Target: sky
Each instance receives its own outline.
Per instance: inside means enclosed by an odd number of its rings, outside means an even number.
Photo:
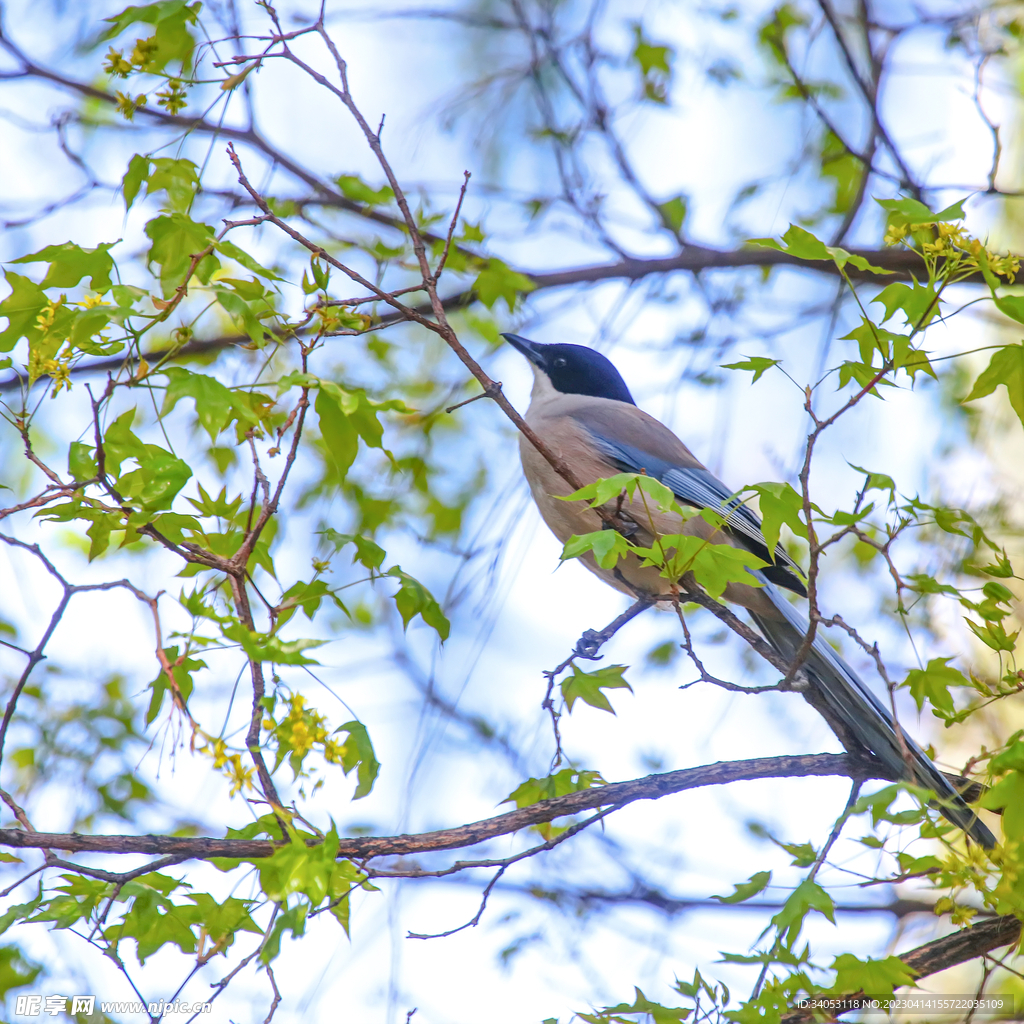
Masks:
[[[502,559],[471,628],[458,628],[442,651],[416,627],[406,639],[346,632],[322,650],[320,675],[335,697],[307,678],[301,685],[369,722],[384,773],[370,798],[350,805],[351,780],[334,780],[323,801],[341,827],[366,824],[379,834],[440,827],[488,817],[527,774],[544,774],[552,752],[542,672],[560,662],[584,629],[601,627],[623,609],[625,602],[575,563],[559,566],[560,547],[540,522],[518,473],[515,439],[496,411],[479,402],[458,413],[470,426],[454,459],[485,457],[493,471],[492,512],[479,511],[479,529],[509,532]],[[720,950],[748,950],[768,919],[764,911],[703,909],[672,917],[632,906],[574,919],[574,911],[498,887],[479,926],[442,939],[407,939],[406,932],[446,931],[474,917],[488,875],[476,872],[447,884],[389,883],[354,899],[351,942],[332,920],[316,919],[302,941],[286,940],[273,970],[284,999],[275,1019],[401,1022],[414,1007],[416,1024],[538,1021],[630,998],[633,985],[671,1005],[673,976],[688,978],[695,967],[742,990],[751,970],[718,963]],[[349,4],[328,5],[355,93],[372,124],[386,114],[384,138],[401,179],[432,185],[452,197],[465,167],[475,172],[466,216],[487,218],[504,259],[529,269],[587,264],[601,257],[578,231],[527,230],[506,196],[530,196],[543,187],[548,167],[523,145],[494,172],[466,126],[440,131],[437,116],[458,94],[466,69],[486,64],[486,48],[454,41],[448,23],[346,17]],[[508,885],[581,885],[621,891],[640,874],[676,894],[699,898],[728,892],[756,870],[774,870],[773,899],[798,878],[787,854],[747,829],[756,822],[788,842],[821,841],[848,797],[843,779],[765,781],[686,793],[621,809],[600,828],[506,874]],[[595,342],[609,350],[643,407],[670,425],[730,486],[791,475],[806,425],[789,386],[735,375],[719,388],[663,387],[691,358],[685,346],[668,347],[674,334],[700,325],[700,304],[690,283],[672,280],[666,302],[609,283],[570,303],[559,293],[534,299],[506,325],[543,341]],[[795,695],[743,696],[704,686],[680,689],[693,675],[681,660],[665,671],[644,665],[644,654],[677,631],[670,615],[651,612],[624,629],[605,649],[605,663],[628,664],[634,692],[615,691],[615,716],[582,706],[561,720],[566,754],[613,781],[720,760],[839,749],[825,726]],[[804,211],[805,187],[798,172],[735,218],[727,203],[739,184],[780,170],[777,137],[811,133],[787,107],[752,102],[750,89],[712,89],[690,69],[695,37],[683,6],[648,4],[650,33],[679,46],[683,99],[664,112],[623,126],[654,195],[690,194],[692,237],[724,247],[748,230],[775,236]],[[984,182],[989,151],[970,96],[949,84],[939,38],[927,36],[901,57],[900,105],[886,111],[890,125],[937,179],[954,186]],[[939,451],[951,427],[938,403],[925,408],[909,394],[896,396],[826,439],[814,484],[840,505],[859,480],[851,464],[893,474],[910,490],[934,483],[920,454]],[[355,130],[315,89],[269,65],[259,83],[259,111],[276,144],[322,171],[378,175]],[[76,678],[121,673],[139,689],[153,676],[151,624],[134,600],[114,593],[74,607],[60,639],[75,650]],[[6,207],[30,207],[68,188],[49,136],[24,127],[18,117],[42,122],[67,103],[56,91],[9,82],[0,101],[17,114],[3,122],[0,161]],[[178,810],[211,830],[246,816],[202,763],[160,731],[138,769]],[[7,234],[0,244],[6,258],[70,234],[83,245],[118,237],[141,248],[140,217],[124,217],[120,197],[113,193]],[[87,984],[102,998],[127,998],[117,971],[72,937],[23,929],[11,933],[53,972],[53,986]],[[472,742],[463,728],[431,709],[390,656],[397,645],[460,710],[500,722],[520,761]],[[795,302],[828,301],[832,286],[783,271],[736,346],[745,356],[769,350],[758,331],[786,321]],[[821,948],[881,955],[897,941],[890,916],[841,914],[839,931],[818,916],[806,932]],[[16,595],[7,607],[29,627],[46,615],[54,597],[27,560],[0,549],[0,569]],[[41,8],[10,3],[5,22],[26,50],[81,68],[83,59],[62,48]],[[711,673],[742,683],[764,681],[731,639],[700,623],[701,650]],[[839,571],[823,582],[825,596],[852,622],[877,621],[872,581]],[[249,976],[217,1002],[212,1020],[262,1019],[269,999],[266,978]],[[171,563],[118,556],[93,567],[69,548],[65,563],[79,581],[128,570],[156,588]],[[531,375],[514,351],[490,354],[486,367],[520,411],[527,406]],[[820,321],[774,339],[800,381],[809,372],[823,328]],[[132,135],[110,146],[84,140],[111,183],[138,142]],[[160,996],[181,965],[165,949],[138,972],[148,990]],[[984,322],[967,319],[930,339],[937,349],[986,339]],[[396,539],[403,566],[419,559],[443,590],[447,565]],[[837,870],[829,876],[850,903],[880,898]],[[200,713],[222,706],[233,680],[225,673],[198,700]],[[879,627],[897,665],[908,667],[914,656],[895,630]],[[898,934],[899,949],[929,938],[930,924],[910,920]],[[665,242],[637,229],[628,236],[636,252],[654,255]],[[837,848],[836,862],[853,871],[865,868],[864,853],[851,845]],[[116,650],[94,629],[97,614],[120,623]],[[67,812],[59,791],[38,812],[56,827]],[[961,466],[971,493],[985,490],[987,466]],[[194,1000],[225,968],[205,968],[185,993]],[[230,180],[222,152],[210,147],[211,180]],[[286,565],[299,565],[309,553],[300,542],[283,555]],[[492,844],[497,857],[522,847],[519,837]],[[981,224],[991,217],[982,198],[968,207]],[[987,109],[1007,116],[1008,102],[993,93]],[[197,887],[208,877],[227,892],[213,867],[195,875]],[[614,194],[623,219],[634,214],[627,197]],[[253,244],[271,251],[276,243],[265,231]],[[27,540],[54,528],[24,525]],[[735,55],[755,78],[752,53]],[[435,868],[453,858],[422,858]],[[916,732],[931,739],[927,719]]]

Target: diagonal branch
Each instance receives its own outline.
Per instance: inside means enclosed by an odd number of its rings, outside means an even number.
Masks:
[[[1003,916],[984,921],[916,948],[900,956],[903,963],[911,969],[917,977],[924,977],[972,960],[994,949],[1016,943],[1021,935],[1021,922],[1013,916]],[[820,1012],[809,1007],[785,1014],[781,1019],[783,1024],[800,1024],[818,1019]],[[854,999],[872,994],[861,992],[827,997],[832,1001],[839,999]],[[853,1012],[856,1006],[851,1006],[848,1012]]]
[[[601,807],[625,805],[640,800],[655,799],[692,789],[758,779],[839,776],[860,779],[893,779],[890,771],[873,757],[848,754],[819,754],[763,758],[710,764],[579,791],[459,827],[418,834],[383,837],[348,837],[340,839],[339,857],[364,859],[468,847],[499,836],[509,835],[531,825]],[[27,832],[20,829],[0,829],[0,845],[17,848],[56,849],[81,852],[173,854],[191,858],[222,856],[253,858],[271,856],[279,844],[269,840],[241,840],[150,835],[140,836],[100,836]]]

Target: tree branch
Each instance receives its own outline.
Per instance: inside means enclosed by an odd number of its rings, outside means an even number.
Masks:
[[[340,857],[363,859],[467,847],[498,836],[508,835],[531,825],[609,805],[621,806],[640,800],[655,799],[692,789],[766,778],[784,778],[840,776],[853,778],[893,780],[892,774],[874,758],[850,754],[824,754],[785,756],[716,763],[612,784],[559,797],[459,827],[418,834],[383,837],[341,838],[338,853]],[[78,852],[173,854],[191,858],[225,856],[249,858],[271,856],[279,844],[269,840],[239,840],[148,835],[144,836],[99,836],[27,832],[17,829],[0,829],[0,845],[18,848],[57,849]]]
[[[1021,934],[1021,922],[1013,916],[1002,916],[979,923],[916,948],[900,956],[901,961],[912,969],[918,977],[923,977],[972,960],[996,948],[1016,943]],[[782,1024],[800,1024],[817,1019],[815,1010],[808,1008],[794,1011],[782,1016]],[[841,998],[853,999],[860,995],[870,995],[870,993],[855,993]]]

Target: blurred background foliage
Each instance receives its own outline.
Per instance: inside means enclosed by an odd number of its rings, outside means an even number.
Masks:
[[[96,473],[91,403],[113,379],[99,422],[142,518],[12,515],[6,533],[42,550],[67,581],[86,585],[125,578],[159,603],[162,653],[175,665],[176,695],[154,656],[153,611],[124,588],[74,595],[18,704],[6,741],[3,784],[40,830],[220,835],[262,816],[244,746],[251,697],[244,656],[267,638],[242,629],[216,574],[191,566],[135,529],[152,520],[170,539],[232,554],[256,499],[248,431],[272,480],[282,472],[300,388],[315,378],[315,409],[282,499],[249,563],[259,630],[270,609],[285,637],[267,669],[265,748],[281,796],[319,829],[351,835],[412,833],[484,818],[528,780],[549,775],[553,749],[542,672],[560,663],[584,628],[604,626],[623,606],[578,565],[559,563],[521,482],[514,430],[487,401],[445,412],[480,389],[434,333],[389,319],[385,304],[342,302],[365,293],[267,224],[235,229],[197,265],[187,296],[175,290],[222,223],[254,214],[224,151],[229,140],[274,212],[376,285],[394,291],[420,281],[393,194],[354,123],[325,91],[282,60],[230,62],[261,51],[271,26],[266,5],[229,0],[123,9],[117,3],[6,0],[0,44],[0,250],[8,276],[0,465],[6,505],[29,501],[48,485],[43,468],[25,459],[25,424],[39,461],[78,481]],[[473,173],[440,287],[458,336],[522,410],[529,377],[498,332],[591,345],[613,357],[639,400],[730,485],[796,478],[807,428],[802,386],[817,383],[816,408],[835,407],[830,369],[851,356],[859,313],[841,279],[817,265],[771,265],[744,241],[803,225],[832,245],[886,253],[884,198],[914,197],[935,210],[964,198],[968,229],[995,250],[1020,250],[1021,4],[998,2],[633,3],[517,0],[366,8],[331,0],[325,22],[347,64],[352,90],[390,157],[436,260],[467,168]],[[427,943],[404,936],[454,928],[474,916],[483,876],[381,881],[335,916],[277,922],[279,1020],[338,1012],[373,1020],[564,1019],[591,1006],[627,1004],[632,985],[673,1006],[694,969],[748,992],[760,964],[718,963],[720,950],[749,951],[806,867],[792,844],[823,843],[848,794],[843,780],[803,779],[704,790],[629,809],[501,878],[478,928]],[[901,496],[968,510],[1013,562],[1020,558],[1022,428],[1004,390],[964,404],[987,356],[941,357],[1020,339],[971,281],[952,289],[957,316],[928,331],[935,372],[863,405],[821,443],[812,488],[827,508],[851,507],[867,470],[890,476]],[[582,704],[560,720],[570,765],[615,780],[717,760],[837,748],[825,726],[791,694],[740,695],[691,682],[672,617],[650,612],[609,644],[606,660],[628,664],[633,694],[613,693],[614,717]],[[187,937],[102,957],[103,932],[33,909],[1,919],[13,943],[0,949],[0,990],[99,993],[101,998],[170,997],[180,984],[233,1018],[266,1013],[274,994],[265,982],[210,990],[249,951],[244,930],[272,931],[269,879],[197,865],[184,872],[198,910],[180,923],[212,938],[230,910],[239,943],[197,963]],[[901,622],[885,562],[852,537],[824,560],[823,603],[878,643],[896,676],[944,656],[995,689],[1006,665],[971,632],[948,594],[919,594]],[[951,928],[928,886],[854,841],[840,840],[818,877],[836,899],[838,929],[820,915],[805,924],[820,964],[836,953],[880,956]],[[61,585],[29,549],[4,546],[0,641],[33,650],[61,597]],[[997,701],[947,732],[906,693],[901,709],[953,768],[1024,727],[1019,697]],[[924,525],[900,546],[902,572],[980,585],[971,537]],[[694,618],[697,646],[713,674],[747,685],[774,681],[717,623]],[[175,912],[154,875],[152,897],[130,893],[130,929]],[[716,904],[709,897],[770,868],[774,884],[748,903]],[[315,20],[314,4],[288,0],[275,7],[285,32]],[[982,974],[976,963],[935,981],[948,992],[974,991]],[[722,365],[753,357],[783,361],[756,383]],[[328,76],[333,65],[315,38],[298,38],[294,53]],[[15,686],[25,658],[9,645],[0,654],[7,687]],[[1015,578],[1007,580],[1006,634],[1020,627]],[[24,908],[39,894],[37,875],[4,895]],[[1014,971],[1002,968],[989,984],[1024,998]],[[27,857],[7,870],[12,884],[40,861]],[[531,840],[521,837],[488,848],[505,857]],[[871,663],[847,641],[843,652],[862,668]],[[198,898],[215,892],[219,919]]]

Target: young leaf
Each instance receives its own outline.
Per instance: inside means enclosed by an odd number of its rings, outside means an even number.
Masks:
[[[385,575],[399,579],[401,583],[399,590],[393,595],[405,629],[415,615],[419,614],[424,622],[435,629],[442,642],[448,638],[450,631],[450,623],[429,591],[415,578],[402,571],[399,566],[392,566]]]
[[[635,986],[635,998],[632,1004],[621,1003],[603,1008],[599,1014],[578,1013],[577,1016],[591,1024],[604,1024],[604,1022],[619,1020],[622,1014],[641,1015],[649,1019],[655,1024],[679,1024],[690,1016],[692,1010],[679,1007],[668,1007],[649,1000],[639,988]]]
[[[914,669],[909,671],[905,682],[921,711],[926,698],[934,707],[937,713],[944,712],[951,714],[955,711],[954,702],[949,689],[952,686],[969,686],[968,682],[960,671],[948,665],[951,658],[932,658],[925,669]]]
[[[687,210],[687,200],[685,196],[679,195],[657,206],[665,224],[673,233],[678,235],[686,218]]]
[[[581,699],[590,706],[615,714],[614,710],[606,697],[601,689],[626,688],[632,692],[631,685],[621,677],[628,666],[618,665],[606,666],[590,673],[585,672],[573,663],[573,675],[562,680],[561,689],[563,697],[570,713],[576,700]]]
[[[836,957],[832,966],[837,973],[832,989],[836,993],[862,993],[872,998],[891,998],[896,987],[912,984],[917,973],[896,956],[890,956],[880,960],[871,959],[861,960],[848,952]]]
[[[757,493],[762,520],[762,531],[769,552],[774,552],[778,543],[782,524],[787,525],[795,535],[806,539],[808,535],[806,525],[801,518],[803,511],[803,498],[789,483],[763,482],[752,486],[752,490]]]
[[[744,370],[753,372],[753,378],[751,383],[756,383],[768,369],[781,364],[782,360],[756,356],[745,356],[743,361],[730,364],[722,364],[722,368],[738,370]]]
[[[316,665],[317,661],[304,657],[303,651],[323,645],[328,641],[310,639],[283,641],[279,636],[249,630],[241,623],[235,623],[223,628],[224,637],[240,644],[247,657],[254,661],[293,665]]]
[[[339,727],[336,731],[349,733],[348,740],[341,746],[341,765],[346,776],[353,767],[357,767],[357,787],[352,799],[360,799],[370,793],[381,767],[376,758],[373,746],[365,726],[358,721],[350,721]]]
[[[963,401],[968,402],[990,395],[1000,384],[1006,387],[1011,406],[1024,424],[1024,344],[1006,346],[997,350],[991,357],[989,365],[978,377],[970,393]]]
[[[741,903],[764,891],[770,883],[772,875],[770,871],[756,872],[747,882],[734,885],[734,892],[728,896],[714,895],[709,898],[728,904]]]
[[[514,310],[519,294],[531,292],[536,287],[531,279],[509,267],[499,259],[489,259],[478,275],[472,287],[477,296],[488,308],[492,308],[499,297],[504,299],[510,312]]]
[[[155,263],[160,266],[160,279],[165,296],[170,296],[182,282],[194,256],[213,244],[215,236],[214,228],[206,224],[195,222],[184,213],[174,212],[149,221],[145,227],[145,232],[152,242],[147,258],[147,265]],[[208,283],[212,274],[219,266],[219,261],[210,253],[202,258],[197,266],[195,276],[203,284]]]
[[[614,568],[618,561],[629,553],[630,545],[627,539],[615,530],[600,530],[579,536],[574,535],[566,542],[560,557],[562,561],[579,557],[587,552],[591,552],[596,562],[601,568],[608,569]]]
[[[567,768],[542,779],[530,778],[514,790],[502,803],[512,802],[519,809],[575,792],[587,790],[607,784],[599,772]]]
[[[788,898],[783,908],[770,920],[778,929],[780,939],[791,949],[801,931],[805,917],[812,910],[822,913],[831,923],[835,924],[833,901],[827,892],[813,880],[804,879]]]
[[[12,263],[48,262],[50,266],[41,284],[42,288],[68,288],[76,286],[85,277],[89,277],[91,289],[103,295],[111,286],[110,276],[113,269],[113,260],[108,251],[115,243],[103,243],[92,249],[84,249],[70,241],[59,245],[48,246],[38,252],[15,259]]]

